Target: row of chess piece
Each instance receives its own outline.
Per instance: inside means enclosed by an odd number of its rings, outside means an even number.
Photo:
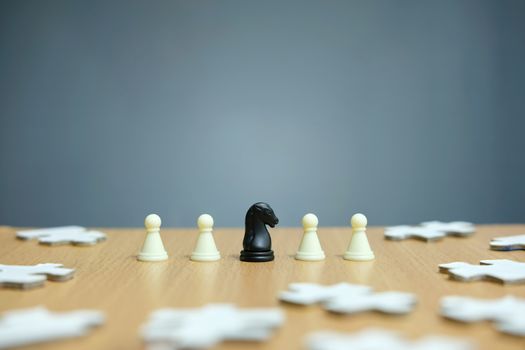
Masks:
[[[247,212],[245,222],[245,233],[243,241],[243,249],[240,254],[240,260],[250,262],[264,262],[274,260],[274,254],[271,248],[271,239],[266,226],[275,227],[279,221],[273,210],[267,203],[259,202],[252,205]],[[366,234],[367,218],[362,214],[358,213],[351,217],[352,236],[347,249],[343,256],[345,260],[358,261],[373,260],[375,256],[370,247]],[[137,257],[139,261],[162,261],[168,259],[168,254],[164,248],[160,234],[161,218],[155,214],[150,214],[145,218],[146,238],[140,252]],[[199,233],[194,251],[189,258],[194,261],[218,261],[221,257],[212,235],[214,220],[209,214],[203,214],[198,217],[197,222]],[[304,216],[302,220],[304,232],[299,248],[295,256],[296,260],[309,261],[319,261],[325,259],[325,254],[322,248],[317,234],[318,218],[313,214],[309,213]]]

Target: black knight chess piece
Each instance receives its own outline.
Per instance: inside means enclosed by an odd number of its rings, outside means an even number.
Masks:
[[[271,248],[271,238],[266,227],[268,225],[273,228],[279,221],[271,207],[267,203],[259,202],[252,205],[247,212],[245,220],[245,233],[243,241],[243,249],[240,254],[240,260],[248,262],[265,262],[274,260],[274,254]]]

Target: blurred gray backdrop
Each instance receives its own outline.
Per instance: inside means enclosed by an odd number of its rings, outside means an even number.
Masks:
[[[298,226],[304,213],[316,212],[322,225],[346,225],[353,212],[365,212],[371,225],[414,223],[429,219],[468,220],[478,223],[525,222],[525,1],[452,0],[448,1],[241,1],[26,1],[0,1],[0,224],[32,226],[79,224],[91,226],[141,226],[146,213],[155,212],[162,216],[165,226],[193,226],[199,213],[212,213],[217,226],[242,226],[247,208],[255,201],[266,201],[273,206],[283,226]]]

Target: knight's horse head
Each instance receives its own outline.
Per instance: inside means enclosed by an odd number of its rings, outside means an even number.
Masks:
[[[273,228],[278,224],[279,220],[276,216],[272,208],[266,203],[262,202],[259,202],[252,205],[249,210],[248,213],[256,217],[260,221],[268,225]]]

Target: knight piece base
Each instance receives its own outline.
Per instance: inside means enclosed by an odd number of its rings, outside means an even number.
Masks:
[[[248,251],[242,250],[240,254],[240,259],[241,261],[250,262],[266,262],[273,261],[274,259],[274,254],[273,250],[265,251]]]

